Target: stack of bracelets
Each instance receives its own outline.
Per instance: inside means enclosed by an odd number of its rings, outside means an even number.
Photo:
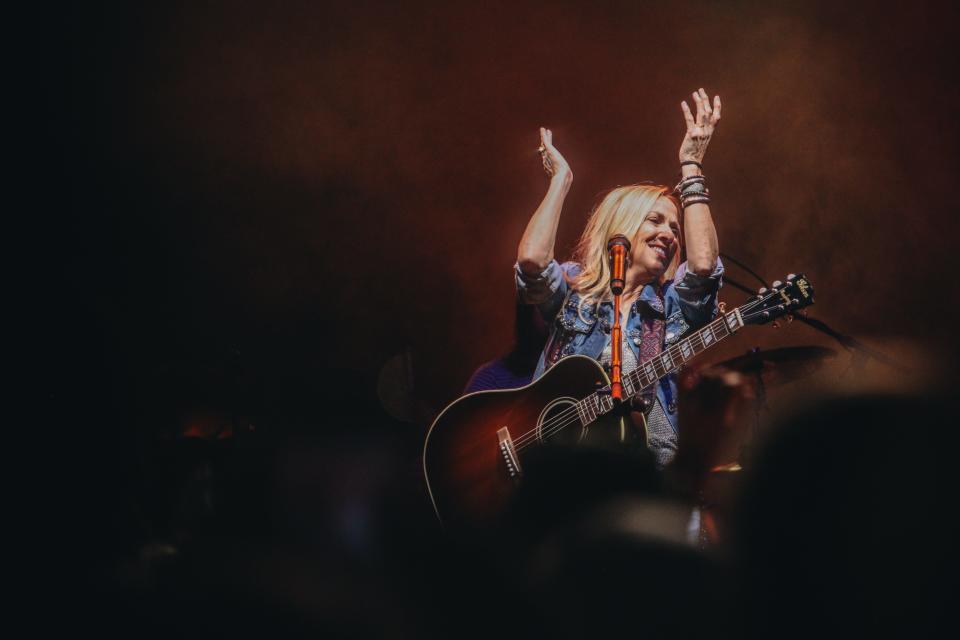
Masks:
[[[684,209],[690,205],[699,203],[710,204],[710,195],[705,183],[705,177],[702,175],[693,175],[681,179],[675,188],[675,193],[679,194],[681,204]],[[692,161],[688,161],[682,164],[700,164]]]

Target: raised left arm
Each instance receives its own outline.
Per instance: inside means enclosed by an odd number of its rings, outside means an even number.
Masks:
[[[685,207],[683,213],[684,234],[687,262],[687,270],[702,276],[710,275],[715,270],[719,250],[717,236],[708,204],[704,202],[695,202]],[[720,119],[721,107],[720,97],[716,95],[711,108],[710,100],[703,88],[691,93],[697,110],[695,118],[685,100],[680,104],[687,126],[686,134],[680,148],[679,159],[681,163],[690,161],[702,164],[705,153],[716,126]],[[696,164],[681,164],[682,180],[694,176],[702,176],[701,167]]]

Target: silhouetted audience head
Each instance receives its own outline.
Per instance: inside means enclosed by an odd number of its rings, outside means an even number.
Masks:
[[[956,455],[956,436],[943,399],[873,395],[821,401],[772,430],[745,479],[744,491],[735,513],[734,548],[742,585],[741,613],[746,637],[808,637],[836,633],[865,638],[867,633],[892,632],[899,637],[931,637],[945,612],[947,592],[942,586],[947,555],[956,542],[951,525],[956,498],[948,489],[946,460]]]
[[[526,478],[513,503],[503,547],[505,577],[520,588],[513,602],[523,602],[519,625],[538,636],[559,638],[614,637],[625,634],[651,638],[725,637],[729,579],[724,564],[699,549],[693,505],[672,496],[649,451],[644,448],[625,450],[544,448],[526,463]]]

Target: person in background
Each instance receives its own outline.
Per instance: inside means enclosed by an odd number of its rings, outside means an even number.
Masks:
[[[508,353],[486,363],[476,369],[467,383],[464,394],[480,391],[517,388],[525,386],[531,382],[539,356],[544,346],[547,335],[547,329],[536,307],[518,303],[515,308],[514,344]]]

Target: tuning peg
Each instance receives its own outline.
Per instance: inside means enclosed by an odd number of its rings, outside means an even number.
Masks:
[[[791,281],[791,282],[797,278],[796,274],[791,273],[786,277],[787,281]]]
[[[781,281],[777,280],[772,283],[772,287],[775,289],[777,289],[781,287],[783,283]]]
[[[769,290],[765,287],[763,287],[758,290],[758,295],[761,296],[765,295],[768,291]]]

